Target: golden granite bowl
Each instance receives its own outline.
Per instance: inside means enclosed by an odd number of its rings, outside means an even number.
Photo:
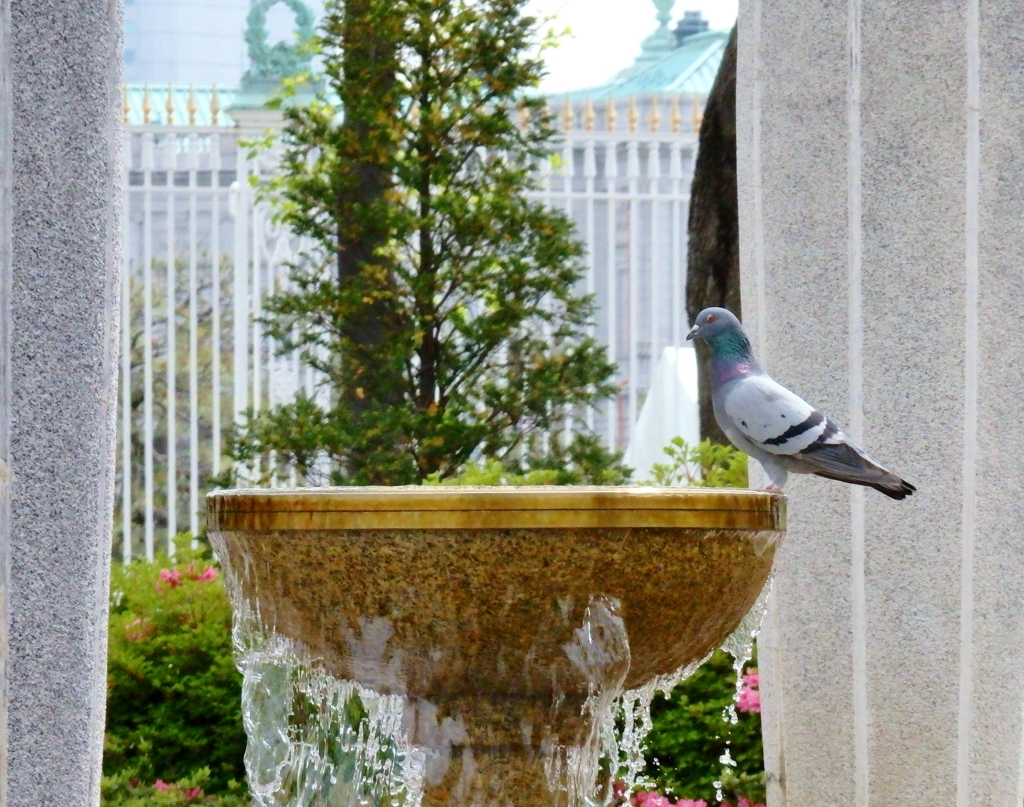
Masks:
[[[488,488],[420,487],[224,491],[209,495],[209,528],[220,559],[264,631],[291,640],[332,675],[385,695],[400,695],[409,705],[430,704],[430,731],[412,721],[410,742],[428,745],[445,717],[457,722],[473,761],[447,765],[439,781],[426,781],[423,807],[453,803],[474,792],[480,804],[525,805],[558,804],[561,797],[545,778],[541,747],[580,745],[594,732],[583,706],[603,690],[635,687],[704,658],[738,626],[769,578],[777,540],[785,530],[784,497],[766,492],[691,488]]]

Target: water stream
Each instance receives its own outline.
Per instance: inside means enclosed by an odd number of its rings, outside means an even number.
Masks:
[[[346,662],[360,683],[339,677],[323,659],[276,629],[288,616],[279,598],[273,613],[260,614],[259,582],[248,553],[236,549],[224,566],[226,586],[233,605],[235,658],[243,677],[242,708],[248,740],[246,763],[254,804],[258,807],[595,807],[610,803],[613,777],[634,789],[644,770],[643,741],[651,727],[650,702],[693,673],[701,661],[652,679],[640,688],[624,690],[631,663],[630,644],[618,599],[595,596],[584,606],[562,600],[536,629],[538,637],[565,636],[553,649],[536,640],[544,664],[527,655],[520,674],[531,680],[513,692],[483,685],[478,677],[464,692],[440,691],[433,697],[411,692],[404,677],[411,663],[442,664],[441,657],[417,661],[394,650],[396,625],[387,617],[359,618],[355,625],[334,632],[344,636]],[[732,655],[739,675],[750,654],[752,639],[760,625],[770,581],[752,609],[722,647]],[[512,680],[516,674],[499,658],[489,669]],[[211,536],[221,559],[230,557],[222,537]],[[618,770],[610,771],[608,760],[620,760]]]

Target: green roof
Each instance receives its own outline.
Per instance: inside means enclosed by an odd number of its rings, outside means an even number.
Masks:
[[[651,65],[635,64],[602,85],[569,93],[570,99],[579,100],[589,97],[596,99],[610,96],[620,98],[654,93],[707,95],[710,91],[718,71],[731,32],[727,29],[691,35],[682,44]]]

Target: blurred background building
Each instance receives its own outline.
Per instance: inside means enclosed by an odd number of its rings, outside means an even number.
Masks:
[[[124,75],[127,82],[163,86],[170,84],[193,84],[199,86],[237,87],[249,63],[245,38],[246,18],[255,0],[125,0],[124,33]],[[267,25],[270,43],[292,40],[295,32],[294,11],[287,3],[279,2],[267,9]],[[319,18],[323,10],[323,0],[303,0]]]

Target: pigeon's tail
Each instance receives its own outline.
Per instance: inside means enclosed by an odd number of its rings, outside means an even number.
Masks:
[[[841,482],[848,482],[852,484],[861,484],[865,487],[871,487],[875,490],[899,502],[905,499],[917,489],[905,479],[901,479],[894,473],[885,472],[889,478],[884,481],[874,481],[870,482],[863,479],[858,479],[848,476],[838,476],[822,471],[815,471],[816,476],[823,476],[827,479],[835,479]]]
[[[885,483],[872,484],[869,486],[895,500],[902,500],[916,491],[916,487],[912,484],[900,478],[893,474],[886,472],[888,478]]]
[[[798,455],[800,460],[809,466],[809,471],[819,476],[848,483],[870,487],[895,500],[902,500],[916,491],[916,487],[912,484],[885,469],[852,444],[844,442],[832,444],[813,444]]]

